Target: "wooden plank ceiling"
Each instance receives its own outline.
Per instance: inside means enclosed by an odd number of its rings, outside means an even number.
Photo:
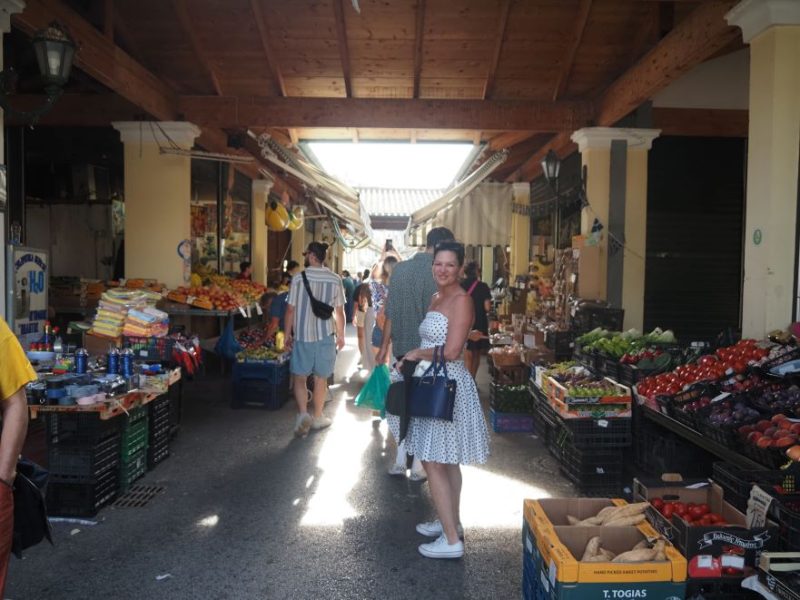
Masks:
[[[133,117],[131,106],[143,116],[187,119],[202,127],[205,143],[218,151],[226,149],[222,133],[271,129],[287,140],[316,139],[466,140],[488,142],[487,149],[511,148],[511,154],[498,175],[510,181],[529,180],[538,175],[538,159],[551,147],[563,155],[572,149],[568,134],[583,125],[615,123],[653,93],[699,62],[740,47],[738,31],[720,21],[735,0],[686,1],[660,0],[358,0],[359,13],[351,0],[28,0],[28,8],[11,23],[28,34],[47,16],[67,23],[71,31],[92,25],[103,42],[84,34],[77,66],[103,85],[71,90],[82,94],[70,102],[70,93],[42,124],[89,124]],[[727,132],[741,127],[742,114],[713,116],[706,121]],[[664,114],[665,124],[677,131],[690,131],[695,114],[684,119],[675,110]],[[690,39],[691,53],[679,50]]]

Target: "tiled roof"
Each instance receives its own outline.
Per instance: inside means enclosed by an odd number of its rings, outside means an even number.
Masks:
[[[361,200],[369,216],[409,216],[417,210],[431,203],[443,194],[445,190],[428,190],[385,188],[358,188],[358,192]]]

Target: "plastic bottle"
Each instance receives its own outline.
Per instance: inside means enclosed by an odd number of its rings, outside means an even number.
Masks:
[[[128,377],[128,378],[133,376],[133,361],[134,355],[133,350],[129,348],[124,348],[120,354],[120,374],[124,377]]]
[[[285,339],[285,335],[283,331],[278,331],[275,336],[275,349],[280,352],[284,350]]]
[[[76,373],[81,374],[85,374],[88,369],[88,351],[84,348],[79,348],[75,354],[75,369]]]
[[[115,375],[119,374],[120,362],[120,353],[118,348],[112,347],[109,351],[107,355],[107,374],[111,375]]]
[[[49,320],[45,321],[44,328],[44,332],[42,340],[42,344],[44,345],[43,350],[48,352],[51,348],[53,342],[51,326]]]

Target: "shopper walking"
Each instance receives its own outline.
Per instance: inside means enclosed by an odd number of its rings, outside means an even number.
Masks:
[[[305,252],[305,270],[292,278],[285,318],[285,347],[292,352],[290,366],[293,379],[293,394],[299,410],[294,431],[296,436],[301,437],[306,435],[310,429],[321,429],[330,425],[332,420],[323,414],[323,408],[328,392],[328,378],[333,374],[337,351],[344,347],[345,316],[343,311],[344,295],[341,279],[324,265],[327,254],[328,244],[312,241]],[[333,307],[333,314],[327,319],[317,317],[312,306],[312,295],[315,300]],[[306,380],[310,374],[314,375],[314,387],[312,395],[313,415],[308,414],[308,399],[306,391]]]
[[[486,353],[489,347],[488,328],[488,314],[491,309],[491,291],[487,284],[480,280],[481,272],[477,262],[473,261],[467,264],[464,270],[464,279],[461,283],[462,287],[472,299],[474,311],[474,324],[469,334],[464,357],[465,366],[474,379],[480,365],[481,355]]]
[[[435,347],[442,347],[449,378],[456,381],[455,403],[452,422],[442,419],[411,417],[405,441],[407,451],[422,462],[427,473],[432,498],[438,518],[431,522],[420,523],[416,529],[420,534],[438,539],[419,546],[419,553],[430,558],[460,558],[464,552],[464,544],[460,537],[463,532],[460,522],[460,503],[462,480],[460,464],[486,463],[489,454],[488,433],[474,380],[460,359],[474,320],[472,299],[460,286],[460,276],[464,261],[464,246],[455,242],[445,242],[437,245],[433,259],[433,274],[438,290],[419,329],[421,340],[420,347],[407,352],[398,366],[401,370],[405,361],[432,361]],[[416,371],[424,370],[429,363],[421,362]]]
[[[37,377],[17,339],[9,328],[5,320],[0,316],[0,362],[2,366],[0,373],[0,411],[2,415],[2,433],[0,437],[0,598],[4,597],[4,591],[7,574],[9,558],[13,541],[13,526],[14,508],[13,487],[16,474],[16,465],[27,433],[28,421],[28,411],[27,400],[24,386]]]
[[[344,270],[342,273],[342,277],[341,281],[344,289],[345,299],[345,315],[348,323],[352,321],[353,317],[353,308],[354,302],[355,284],[348,271]]]
[[[420,346],[420,338],[419,327],[425,317],[432,298],[437,289],[432,273],[433,253],[434,247],[440,243],[454,239],[452,232],[445,227],[437,227],[428,232],[425,251],[416,253],[411,259],[398,263],[392,271],[387,298],[384,307],[385,318],[381,348],[376,358],[377,364],[385,363],[389,357],[389,347],[391,342],[392,351],[397,360],[402,360],[406,353]],[[395,415],[387,415],[387,422],[398,447],[395,461],[388,473],[394,475],[405,474],[407,461],[405,442],[400,440],[400,421]],[[414,459],[409,477],[413,480],[419,480],[425,477],[420,459]]]
[[[353,323],[357,330],[357,337],[360,356],[360,365],[366,369],[371,370],[374,365],[374,356],[371,351],[370,344],[366,337],[366,328],[368,319],[368,313],[372,313],[372,300],[368,284],[360,284],[355,290],[354,309],[355,314]],[[372,315],[369,317],[372,322]]]
[[[371,345],[373,349],[373,355],[377,357],[381,349],[383,338],[383,330],[386,318],[385,311],[385,302],[388,295],[388,288],[394,267],[399,261],[397,257],[393,255],[382,257],[382,259],[373,270],[373,275],[369,283],[372,300],[372,304],[375,315],[375,324],[370,337]],[[391,357],[391,343],[390,341],[385,358]]]

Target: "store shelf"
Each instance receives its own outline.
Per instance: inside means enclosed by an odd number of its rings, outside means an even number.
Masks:
[[[195,307],[188,305],[166,300],[161,300],[156,307],[170,315],[198,316],[209,317],[225,317],[243,314],[239,309],[229,310],[219,310],[213,309],[209,310]],[[255,311],[251,311],[251,316],[256,315]],[[243,309],[247,310],[248,306]]]
[[[39,413],[96,413],[101,420],[107,420],[128,412],[132,409],[149,403],[164,394],[152,392],[144,392],[137,390],[132,390],[126,394],[114,397],[107,402],[87,406],[75,405],[29,405],[30,419],[36,419]],[[181,369],[174,369],[170,371],[169,386],[175,385],[181,378]]]
[[[735,451],[687,427],[673,418],[651,409],[646,406],[639,406],[642,416],[689,441],[726,461],[746,470],[754,470],[765,469],[763,465],[755,462]]]

